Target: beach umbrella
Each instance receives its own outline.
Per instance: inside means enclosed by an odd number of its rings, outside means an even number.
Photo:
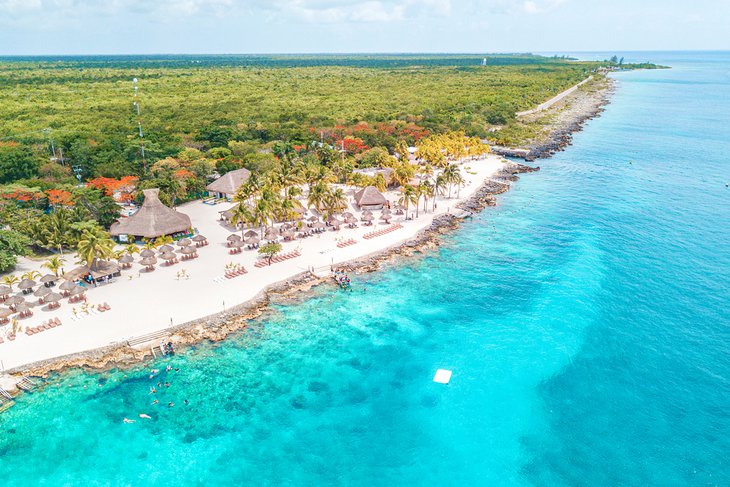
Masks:
[[[392,219],[392,215],[383,213],[382,215],[381,213],[380,219],[385,221],[386,223],[390,220]]]
[[[265,234],[265,239],[270,241],[274,241],[278,239],[278,233],[276,229],[272,227],[270,227],[266,229]]]
[[[158,250],[161,254],[164,253],[172,252],[174,249],[174,247],[168,244],[166,244],[158,248]]]
[[[192,244],[192,240],[189,238],[183,238],[177,242],[177,245],[181,247],[185,247],[190,245]]]
[[[58,293],[54,292],[50,292],[44,299],[44,301],[51,303],[60,301],[63,297]]]
[[[227,237],[227,241],[230,242],[232,242],[243,239],[237,234],[232,234]]]
[[[5,319],[15,312],[14,311],[8,308],[0,308],[0,319]]]
[[[336,214],[335,216],[334,214],[328,217],[327,222],[331,225],[332,225],[334,221],[339,221]]]
[[[157,261],[156,257],[152,256],[148,256],[141,260],[141,264],[148,267],[153,266],[157,263]]]
[[[144,258],[150,257],[154,257],[155,253],[153,250],[149,249],[145,249],[140,252],[140,256]]]
[[[326,227],[326,226],[323,222],[319,221],[315,223],[314,223],[313,227],[317,229],[322,229]]]
[[[286,229],[283,233],[282,236],[286,238],[291,238],[295,236],[295,232],[292,228],[288,228],[290,229]]]
[[[336,218],[330,220],[330,224],[335,228],[338,229],[344,222]]]
[[[246,246],[247,245],[254,246],[260,242],[260,238],[256,235],[253,235],[245,239]]]
[[[45,274],[40,280],[40,282],[45,284],[48,283],[52,283],[58,280],[60,278],[59,277],[53,274]]]
[[[370,222],[374,220],[374,216],[371,214],[364,214],[361,218],[361,220],[366,222]]]
[[[22,296],[18,295],[15,295],[10,297],[5,301],[5,305],[14,306],[24,302],[25,298]]]
[[[122,264],[131,264],[134,260],[135,259],[131,256],[133,255],[125,254],[119,258],[119,262]]]
[[[6,285],[0,285],[0,296],[4,296],[9,295],[12,291],[10,287]]]
[[[258,232],[257,232],[253,230],[250,230],[244,233],[244,237],[248,238],[251,237],[258,237]]]
[[[197,243],[204,242],[208,239],[202,235],[200,234],[196,234],[192,239],[195,242],[199,242]]]
[[[168,261],[173,260],[177,257],[176,256],[173,252],[164,252],[160,257],[164,260]]]
[[[319,221],[319,217],[317,216],[310,216],[307,220],[312,223],[317,222]]]
[[[22,280],[18,286],[19,289],[24,290],[30,289],[36,285],[36,282],[31,279],[27,279],[27,278]]]
[[[34,296],[42,298],[43,297],[51,293],[51,289],[44,286],[41,286],[34,292]]]
[[[16,305],[15,309],[17,313],[23,314],[29,312],[30,308],[27,303],[21,303],[17,305]]]
[[[76,288],[76,283],[72,281],[66,280],[58,288],[64,291],[71,291],[75,286]]]
[[[73,296],[80,295],[86,292],[86,288],[82,286],[78,285],[77,285],[71,290],[70,294]]]
[[[186,246],[181,249],[180,250],[181,253],[187,255],[195,254],[197,252],[196,248],[190,246]]]
[[[354,217],[353,213],[349,212],[343,212],[342,215],[343,219],[347,220],[347,218],[351,218]]]

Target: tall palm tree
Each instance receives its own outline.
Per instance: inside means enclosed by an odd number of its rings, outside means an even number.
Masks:
[[[413,204],[418,205],[418,198],[416,193],[416,189],[411,185],[407,185],[401,188],[401,197],[397,202],[405,207],[406,215],[407,219],[409,206]]]
[[[313,207],[319,211],[324,207],[326,198],[329,192],[329,188],[327,184],[323,182],[318,182],[311,187],[307,198],[307,202],[308,206]]]
[[[433,206],[433,211],[435,211],[436,203],[436,195],[444,195],[447,187],[447,183],[443,175],[438,175],[435,179],[433,187],[434,191]]]
[[[82,235],[82,239],[78,242],[77,251],[81,262],[85,264],[91,269],[95,267],[99,259],[112,258],[115,242],[108,236],[99,235],[87,232]]]
[[[345,193],[342,188],[336,188],[331,190],[330,190],[326,196],[325,203],[326,209],[328,216],[332,215],[334,213],[344,210],[347,206],[347,198]]]
[[[458,166],[450,164],[444,168],[442,175],[446,184],[448,185],[449,192],[448,193],[448,198],[451,198],[452,186],[458,182],[461,176]]]
[[[65,259],[58,256],[54,256],[50,258],[46,262],[41,265],[41,267],[46,268],[56,276],[59,276],[58,272],[62,269],[64,262],[65,264]]]
[[[2,276],[2,282],[6,285],[12,290],[13,285],[19,283],[21,279],[17,276],[13,275]]]
[[[435,194],[434,185],[429,181],[427,180],[420,183],[419,188],[420,188],[420,192],[424,199],[424,206],[423,208],[424,214],[427,210],[428,198],[435,198]]]

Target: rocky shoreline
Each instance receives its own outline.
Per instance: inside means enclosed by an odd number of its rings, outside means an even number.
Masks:
[[[543,113],[530,116],[528,120],[550,117],[554,118],[548,125],[546,132],[541,136],[525,144],[524,148],[493,147],[494,152],[505,157],[521,158],[527,161],[533,161],[540,158],[549,158],[555,153],[563,150],[572,143],[573,135],[577,132],[581,131],[585,123],[599,116],[604,110],[615,90],[615,81],[611,78],[600,78],[573,93],[564,101]]]
[[[502,171],[486,182],[469,198],[458,206],[459,215],[451,214],[437,217],[428,228],[423,230],[413,238],[395,247],[336,266],[342,270],[352,273],[364,273],[379,270],[385,263],[438,248],[442,235],[458,227],[462,219],[487,207],[496,205],[496,195],[506,192],[521,173],[533,172],[541,169],[510,161]],[[171,327],[167,334],[176,347],[181,348],[205,341],[215,342],[222,341],[232,333],[245,329],[253,319],[258,318],[268,307],[273,297],[279,300],[298,300],[306,297],[306,292],[315,286],[323,284],[334,284],[329,276],[321,277],[304,272],[261,291],[255,298],[225,311]],[[549,157],[572,143],[572,134],[582,129],[583,125],[600,114],[609,100],[614,88],[614,80],[607,80],[606,84],[591,90],[580,91],[570,97],[567,105],[554,114],[556,118],[547,136],[533,142],[524,149],[495,148],[494,152],[503,156],[523,158],[528,161]],[[4,388],[15,394],[19,389],[12,390],[13,379],[17,382],[24,376],[29,376],[46,378],[53,373],[59,373],[71,368],[81,368],[98,371],[139,365],[152,356],[150,346],[156,339],[134,346],[124,343],[39,362],[25,366],[20,370],[8,370],[0,378]]]

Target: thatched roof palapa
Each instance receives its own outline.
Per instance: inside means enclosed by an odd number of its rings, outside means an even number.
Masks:
[[[203,242],[207,240],[207,238],[201,234],[197,234],[191,239],[195,242]]]
[[[56,302],[61,301],[62,297],[59,293],[52,292],[47,295],[44,299],[47,302]]]
[[[8,317],[14,313],[14,311],[8,308],[0,308],[0,319],[4,319]]]
[[[58,288],[64,291],[71,291],[76,285],[76,283],[71,280],[65,280]]]
[[[189,246],[188,246],[181,248],[180,251],[182,254],[189,255],[194,254],[198,251],[197,250],[195,247]]]
[[[53,274],[45,274],[40,280],[40,282],[45,284],[46,283],[54,282],[61,278]]]
[[[229,242],[232,242],[243,239],[242,238],[242,237],[237,234],[232,234],[228,236],[226,240]]]
[[[123,264],[128,264],[133,262],[134,260],[134,258],[129,254],[125,254],[119,258],[119,262]]]
[[[25,298],[19,295],[15,295],[10,297],[5,301],[6,306],[7,305],[11,305],[9,306],[17,305],[24,302]]]
[[[51,293],[51,289],[47,287],[44,286],[40,286],[33,294],[34,296],[39,297],[43,297]]]
[[[148,257],[145,257],[145,258],[141,260],[141,264],[145,266],[151,266],[156,265],[157,261],[156,257],[152,256]]]
[[[150,249],[145,249],[140,252],[140,256],[144,258],[145,257],[150,257],[155,256],[155,254],[154,250]]]
[[[206,188],[209,192],[213,192],[227,194],[235,194],[244,182],[248,180],[250,176],[250,171],[242,167],[241,169],[230,171],[206,186]]]
[[[368,186],[354,193],[354,199],[357,206],[362,208],[365,207],[381,207],[387,203],[386,198],[373,186]]]
[[[36,282],[31,279],[24,279],[19,283],[18,288],[22,290],[29,289],[35,286]]]
[[[3,296],[10,294],[12,291],[10,287],[6,285],[0,285],[0,295]]]
[[[166,244],[158,248],[158,250],[160,253],[164,253],[173,251],[174,249],[174,247],[172,245]]]
[[[128,218],[119,220],[111,226],[110,231],[111,236],[128,235],[146,238],[153,238],[187,231],[193,226],[188,216],[162,204],[159,198],[159,188],[143,190],[145,198],[144,202],[137,212]]]
[[[244,237],[248,238],[254,236],[258,237],[258,232],[257,232],[253,230],[250,230],[244,233]]]
[[[98,279],[116,274],[120,271],[120,266],[115,262],[103,260],[95,260],[90,267],[85,265],[77,267],[71,271],[64,274],[64,278],[68,280],[74,280],[79,279],[88,274],[94,279]]]

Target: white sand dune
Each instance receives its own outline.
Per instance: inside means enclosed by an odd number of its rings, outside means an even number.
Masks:
[[[34,316],[21,322],[23,327],[39,325],[50,318],[57,317],[63,322],[62,326],[29,336],[20,332],[14,341],[0,344],[0,366],[6,370],[45,360],[125,342],[130,338],[151,333],[219,312],[252,299],[264,288],[298,274],[312,267],[325,269],[331,265],[348,261],[398,245],[429,226],[435,217],[453,211],[457,204],[470,196],[505,164],[501,158],[491,155],[482,159],[463,163],[462,174],[467,182],[460,192],[461,199],[438,197],[436,213],[431,212],[432,205],[416,219],[404,221],[404,216],[396,216],[392,223],[401,223],[403,228],[369,240],[362,239],[364,234],[386,226],[377,220],[372,227],[361,225],[355,229],[344,228],[337,232],[329,230],[321,235],[283,243],[284,253],[298,248],[302,256],[261,268],[254,267],[259,254],[249,250],[230,256],[225,241],[232,231],[218,220],[218,212],[228,208],[232,204],[207,205],[198,201],[183,205],[178,209],[189,215],[198,231],[209,239],[210,245],[199,248],[199,258],[169,267],[158,266],[154,272],[144,273],[138,261],[115,282],[91,289],[87,294],[89,304],[109,303],[111,311],[90,315],[78,320],[73,319],[73,309],[79,310],[81,306],[68,303],[65,298],[60,309],[46,312],[43,307],[36,307]],[[231,279],[222,278],[228,263],[241,264],[248,270],[247,274]],[[342,248],[336,247],[339,240],[355,239],[358,243]],[[40,263],[25,260],[21,269],[40,268]],[[176,274],[184,268],[190,279],[177,279]],[[385,195],[392,201],[397,200],[397,192]],[[4,326],[0,335],[4,337],[10,326]]]

